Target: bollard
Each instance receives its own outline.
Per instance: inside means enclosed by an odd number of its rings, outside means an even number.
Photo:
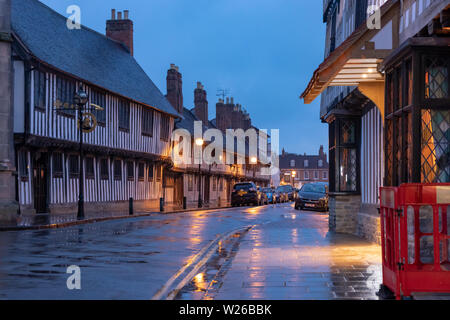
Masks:
[[[164,198],[160,198],[160,212],[164,212]]]
[[[218,200],[218,206],[220,209],[221,205],[221,198],[219,195]]]
[[[133,204],[134,200],[131,196],[129,199],[129,214],[130,216],[134,214],[134,209]]]
[[[183,210],[186,210],[187,208],[187,197],[183,197]]]

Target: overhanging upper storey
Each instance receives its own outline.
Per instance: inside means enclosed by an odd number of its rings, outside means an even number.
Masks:
[[[329,86],[356,86],[366,95],[374,101],[381,110],[384,106],[383,99],[375,99],[379,96],[384,97],[383,93],[377,92],[384,89],[384,75],[379,70],[380,65],[393,49],[397,48],[399,44],[398,35],[400,16],[399,11],[400,1],[396,0],[389,0],[380,8],[379,12],[369,18],[367,22],[362,24],[337,48],[327,57],[314,73],[307,87],[300,97],[307,104],[311,103],[318,96]]]

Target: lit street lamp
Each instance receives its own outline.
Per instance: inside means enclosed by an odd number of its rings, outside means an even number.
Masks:
[[[88,102],[88,95],[83,89],[83,87],[80,83],[79,89],[74,96],[74,103],[78,108],[78,117],[79,125],[78,123],[79,131],[79,150],[80,154],[79,175],[79,195],[78,208],[77,219],[80,220],[84,219],[84,167],[83,162],[84,158],[83,151],[83,132],[84,128],[83,123],[83,113],[85,104]]]
[[[202,205],[201,190],[201,159],[202,157],[200,155],[199,160],[199,172],[198,177],[199,181],[198,185],[198,208],[202,208],[203,204]],[[204,140],[201,138],[199,138],[195,140],[196,145],[199,146],[202,153],[202,147],[204,143]]]
[[[252,166],[253,172],[253,176],[255,179],[256,175],[256,171],[257,157],[251,157],[250,162]]]

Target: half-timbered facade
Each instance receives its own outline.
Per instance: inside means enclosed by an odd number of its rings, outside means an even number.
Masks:
[[[330,148],[330,228],[338,232],[355,233],[375,241],[380,241],[379,215],[376,210],[379,203],[379,188],[383,185],[397,186],[405,182],[429,183],[434,182],[449,182],[448,149],[449,106],[448,101],[448,74],[449,18],[450,0],[324,0],[324,20],[327,24],[326,49],[326,58],[316,71],[301,97],[308,104],[321,94],[321,119],[329,124]]]
[[[208,130],[219,130],[215,124],[215,120],[208,121],[208,108],[207,93],[200,81],[194,91],[194,108],[190,110],[183,107],[182,76],[177,66],[171,65],[167,77],[167,97],[174,107],[182,113],[182,118],[175,121],[175,128],[183,130],[190,139],[190,147],[188,151],[181,148],[174,148],[175,153],[180,149],[182,153],[188,152],[189,161],[175,161],[173,169],[166,172],[174,182],[174,190],[166,189],[170,194],[170,198],[176,206],[181,204],[184,196],[188,207],[198,206],[199,197],[204,205],[211,207],[228,206],[231,200],[232,185],[240,181],[252,181],[261,186],[267,186],[270,182],[270,176],[265,176],[260,173],[261,163],[251,164],[247,142],[245,154],[240,154],[235,150],[226,150],[225,132],[221,131],[224,139],[223,144],[222,163],[208,163],[202,160],[199,166],[195,149],[195,123],[202,123],[201,136]],[[237,158],[238,154],[245,159],[245,164],[238,164],[236,160],[234,164],[225,164],[227,158]],[[177,135],[173,143],[179,143]],[[182,154],[180,158],[186,159]],[[205,141],[205,147],[209,143]]]
[[[135,210],[152,210],[159,207],[159,199],[164,197],[163,182],[163,171],[172,164],[170,157],[170,137],[178,114],[132,56],[132,48],[126,47],[132,42],[114,38],[116,34],[107,29],[108,37],[82,26],[80,30],[67,28],[67,19],[36,0],[12,0],[12,9],[14,80],[14,119],[15,147],[18,166],[17,187],[17,196],[22,213],[71,213],[76,211],[78,197],[80,169],[78,114],[73,101],[75,92],[81,86],[89,95],[86,112],[96,124],[92,130],[83,133],[84,191],[87,212],[127,212],[129,200],[133,198]],[[126,11],[124,19],[116,19],[114,9],[108,26],[128,26],[132,23]]]

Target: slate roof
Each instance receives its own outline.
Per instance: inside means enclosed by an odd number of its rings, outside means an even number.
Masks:
[[[280,155],[279,160],[280,169],[329,169],[329,165],[325,154],[322,158],[318,155],[302,155],[287,153]],[[323,166],[319,168],[318,161],[323,159]],[[291,160],[295,160],[295,167],[291,167]],[[304,167],[304,160],[308,160],[308,167]]]
[[[80,30],[69,30],[66,26],[67,18],[48,7],[37,0],[12,0],[12,26],[13,32],[31,53],[37,59],[53,67],[87,82],[145,105],[150,106],[170,115],[178,116],[177,112],[136,61],[122,44],[86,27],[82,26]]]

